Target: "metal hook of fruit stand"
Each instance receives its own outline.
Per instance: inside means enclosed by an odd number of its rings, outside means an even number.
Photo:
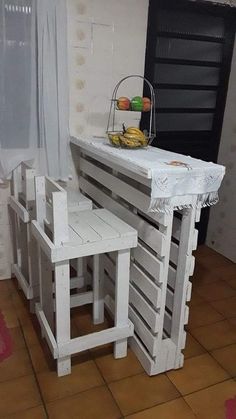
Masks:
[[[150,91],[151,104],[150,113],[149,123],[148,140],[148,144],[152,144],[151,143],[156,136],[156,130],[155,109],[156,109],[155,102],[155,94],[154,89],[151,83],[144,77],[140,75],[129,75],[120,80],[115,87],[112,94],[111,102],[108,121],[107,129],[107,133],[114,132],[115,132],[115,119],[117,100],[117,96],[118,90],[121,84],[128,79],[133,78],[139,78],[143,80],[148,86]],[[112,119],[112,123],[111,125],[111,121]],[[112,129],[109,128],[112,127]]]

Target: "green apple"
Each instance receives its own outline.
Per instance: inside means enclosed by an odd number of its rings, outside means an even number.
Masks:
[[[134,97],[131,101],[131,110],[134,111],[142,111],[143,107],[143,98],[139,96]]]

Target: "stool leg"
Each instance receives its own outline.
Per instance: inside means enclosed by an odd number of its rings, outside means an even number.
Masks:
[[[47,257],[41,248],[39,252],[40,268],[40,304],[43,311],[51,329],[54,333],[54,315],[53,294],[52,274],[51,267],[51,263]]]
[[[94,324],[99,324],[104,322],[104,278],[103,259],[102,255],[95,255],[93,258],[93,320]]]
[[[115,307],[115,326],[118,327],[126,326],[128,323],[128,314],[129,292],[129,284],[130,262],[130,249],[119,251],[117,256],[116,271],[115,297],[116,298]],[[114,342],[114,358],[122,358],[127,356],[127,338]]]
[[[56,327],[56,338],[57,344],[60,350],[60,345],[69,342],[71,338],[70,327],[70,278],[69,261],[64,261],[62,262],[55,263],[55,305]],[[67,356],[62,358],[58,358],[57,363],[57,370],[58,376],[62,376],[67,375],[71,373],[71,356]]]
[[[83,288],[85,284],[84,277],[84,262],[83,258],[78,258],[77,261],[77,269],[78,285],[78,289]]]

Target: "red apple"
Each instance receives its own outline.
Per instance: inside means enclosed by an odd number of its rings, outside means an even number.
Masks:
[[[142,110],[143,112],[147,112],[151,110],[151,100],[147,97],[143,97],[143,106]]]
[[[130,108],[130,102],[129,98],[125,97],[120,97],[117,101],[117,108],[120,110],[129,110]]]

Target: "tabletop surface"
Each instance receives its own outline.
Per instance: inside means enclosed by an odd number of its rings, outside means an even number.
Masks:
[[[196,196],[196,201],[198,206],[207,206],[215,204],[218,200],[218,191],[221,185],[225,172],[224,166],[204,161],[187,156],[152,147],[150,146],[144,149],[132,150],[122,149],[111,146],[106,138],[100,138],[92,137],[80,139],[74,138],[70,141],[84,151],[92,153],[92,157],[99,159],[111,168],[118,166],[120,171],[127,170],[131,173],[150,181],[150,201],[149,211],[161,211],[172,207],[171,198],[187,196],[187,202],[191,205],[193,195]],[[173,204],[177,209],[176,205],[173,200]]]
[[[72,138],[71,142],[88,151],[95,152],[99,156],[106,158],[111,162],[113,161],[135,173],[151,179],[156,171],[171,175],[182,172],[188,175],[186,169],[194,170],[196,172],[202,173],[203,170],[213,173],[224,175],[226,169],[222,166],[211,162],[205,162],[205,161],[180,154],[164,150],[154,147],[150,147],[143,149],[131,150],[112,147],[106,138],[94,137],[88,138]]]

